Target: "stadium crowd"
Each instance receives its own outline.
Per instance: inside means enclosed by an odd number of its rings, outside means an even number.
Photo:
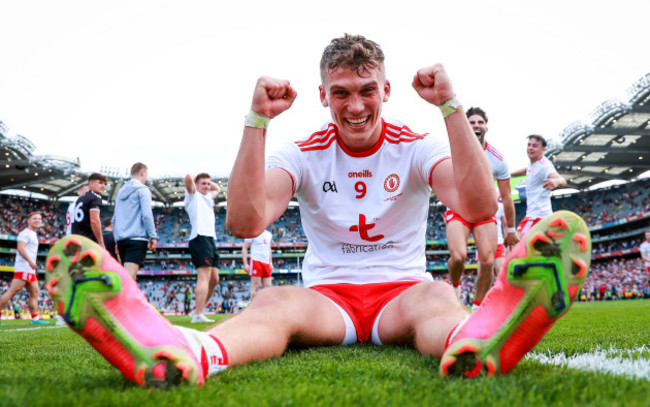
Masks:
[[[638,234],[639,226],[626,226],[627,221],[643,217],[650,212],[650,179],[643,179],[636,182],[554,197],[553,206],[555,210],[566,209],[580,214],[594,230],[593,253],[598,260],[592,263],[591,272],[584,285],[580,300],[610,300],[636,298],[648,298],[648,276],[637,253],[621,257],[620,251],[635,251],[643,240]],[[194,273],[194,269],[188,256],[172,256],[166,245],[186,243],[190,230],[189,218],[182,207],[157,208],[153,210],[162,247],[153,260],[147,260],[141,273],[145,275],[165,274],[164,279],[140,281],[140,286],[155,307],[166,312],[184,312],[184,287],[194,288],[194,283],[178,275]],[[40,211],[43,215],[43,227],[37,231],[41,243],[52,243],[64,235],[67,203],[0,194],[0,235],[16,236],[23,226],[23,220],[29,212]],[[444,208],[432,206],[429,213],[427,236],[434,253],[427,256],[427,266],[435,278],[449,281],[446,265]],[[247,305],[249,288],[249,281],[222,279],[216,293],[209,301],[207,307],[210,312],[231,312]],[[289,208],[269,229],[277,243],[306,243],[301,224],[298,208]],[[242,239],[236,239],[224,228],[225,208],[216,208],[217,243],[241,244]],[[461,284],[461,297],[471,304],[476,274],[472,268],[463,277]],[[283,258],[274,260],[275,269],[299,269],[299,263],[294,259]],[[242,267],[239,259],[221,259],[219,269],[231,272]],[[52,311],[52,305],[49,297],[42,289],[39,298],[39,308]],[[12,266],[14,258],[13,254],[0,255],[0,266]],[[23,292],[15,298],[22,309],[26,309],[27,292]],[[517,219],[523,217],[525,206],[522,201],[516,205]],[[602,226],[616,221],[621,224],[614,233]],[[471,251],[466,264],[476,264],[475,255]],[[7,283],[0,280],[0,293],[6,291]],[[112,217],[110,207],[102,213],[103,217]],[[288,284],[287,280],[280,280],[280,284]]]

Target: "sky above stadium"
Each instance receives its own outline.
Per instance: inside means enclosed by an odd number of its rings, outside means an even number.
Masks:
[[[346,33],[361,34],[379,43],[386,54],[386,68],[393,92],[384,107],[384,116],[399,119],[416,131],[445,135],[444,123],[438,110],[420,99],[410,85],[414,74],[420,68],[441,62],[445,65],[459,98],[465,106],[481,106],[489,115],[487,140],[503,152],[512,169],[526,167],[525,136],[534,132],[555,140],[563,129],[576,120],[590,122],[590,111],[609,98],[627,99],[626,88],[650,70],[650,57],[647,50],[647,19],[650,2],[630,0],[577,2],[549,0],[544,2],[506,1],[383,1],[365,2],[253,1],[231,2],[207,1],[29,1],[9,0],[0,2],[0,48],[2,59],[0,70],[0,120],[10,128],[10,135],[21,134],[36,144],[35,154],[51,154],[80,159],[83,171],[98,171],[110,166],[121,173],[137,160],[147,163],[154,177],[205,171],[225,177],[232,168],[256,79],[263,74],[290,80],[299,95],[292,108],[271,122],[267,138],[268,151],[285,142],[308,136],[329,118],[329,111],[321,106],[318,95],[320,54],[331,39]]]

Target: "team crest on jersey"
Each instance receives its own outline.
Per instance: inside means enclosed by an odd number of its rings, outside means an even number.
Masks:
[[[395,192],[399,187],[400,183],[400,179],[398,175],[394,173],[388,176],[385,180],[384,185],[385,190],[390,193]]]

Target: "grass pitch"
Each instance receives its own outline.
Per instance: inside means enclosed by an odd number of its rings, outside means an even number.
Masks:
[[[647,406],[650,399],[650,376],[639,378],[554,366],[531,360],[524,360],[506,376],[469,380],[438,377],[439,361],[420,355],[412,349],[388,346],[361,345],[288,351],[282,358],[232,368],[208,379],[202,388],[183,386],[171,390],[143,389],[127,381],[80,337],[67,328],[31,328],[28,321],[5,321],[0,329],[0,406],[203,406],[277,406],[475,406]],[[555,326],[533,351],[534,353],[578,355],[600,348],[642,349],[629,357],[640,359],[647,366],[650,361],[650,300],[592,303],[578,303]],[[171,322],[190,327],[189,317],[171,317]]]

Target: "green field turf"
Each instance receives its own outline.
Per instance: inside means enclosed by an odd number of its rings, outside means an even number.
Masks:
[[[16,329],[31,327],[27,321],[5,321],[0,330],[0,406],[199,406],[262,406],[267,405],[298,406],[511,406],[646,406],[650,404],[650,376],[636,378],[557,367],[525,359],[506,376],[469,380],[438,377],[439,361],[420,355],[412,349],[387,346],[362,345],[289,351],[281,358],[233,368],[209,378],[203,388],[183,386],[169,390],[139,388],[127,381],[82,339],[67,328],[44,328],[20,331]],[[562,352],[569,356],[600,348],[637,349],[645,345],[640,352],[627,357],[650,361],[650,300],[576,304],[566,317],[560,320],[533,352],[553,355]],[[173,323],[190,327],[189,317],[170,317]]]

